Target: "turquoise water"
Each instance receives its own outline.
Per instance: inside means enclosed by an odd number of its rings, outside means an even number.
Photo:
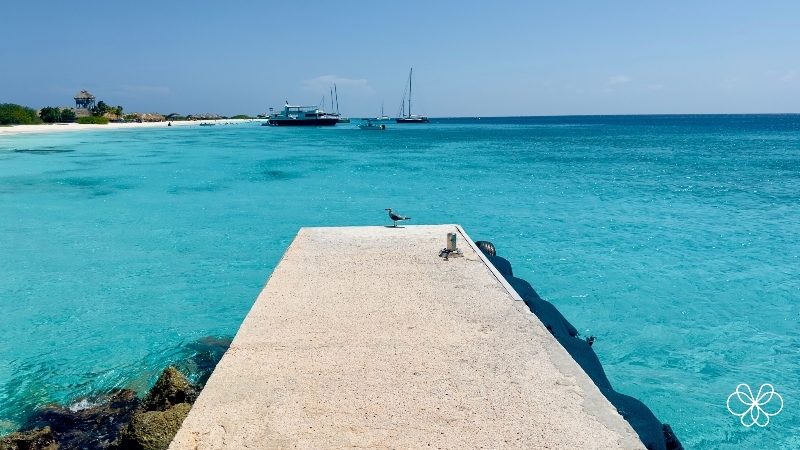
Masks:
[[[203,336],[232,336],[300,226],[387,225],[384,208],[391,207],[419,224],[460,223],[473,238],[490,240],[542,297],[554,303],[582,334],[598,336],[594,347],[616,391],[642,399],[662,421],[670,423],[687,448],[798,448],[800,423],[800,301],[800,115],[768,116],[634,116],[439,120],[427,125],[389,125],[385,132],[364,132],[351,125],[313,129],[264,128],[253,124],[6,136],[0,140],[0,434],[18,426],[33,407],[51,402],[69,403],[82,396],[120,385],[144,389],[165,365],[181,356],[181,350]],[[786,406],[767,426],[746,428],[727,410],[726,400],[739,383],[774,385]]]

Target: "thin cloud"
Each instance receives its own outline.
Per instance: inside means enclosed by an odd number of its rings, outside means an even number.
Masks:
[[[725,89],[732,89],[736,87],[741,84],[741,83],[745,79],[737,76],[735,76],[727,79],[721,84],[721,87]]]
[[[335,84],[339,87],[346,87],[353,91],[370,94],[374,92],[374,88],[370,87],[366,79],[351,79],[339,77],[332,75],[323,75],[310,80],[303,81],[303,90],[319,94],[324,94],[329,93],[330,88]]]
[[[613,85],[618,84],[623,84],[627,83],[631,81],[631,78],[627,76],[623,75],[617,75],[619,76],[614,76],[609,78],[609,83]]]
[[[798,74],[796,70],[791,70],[787,71],[768,71],[767,73],[769,76],[782,82],[787,82],[792,81],[796,79]]]

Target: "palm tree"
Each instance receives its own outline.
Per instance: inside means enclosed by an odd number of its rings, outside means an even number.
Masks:
[[[103,101],[102,100],[97,102],[97,104],[95,108],[95,114],[93,115],[101,116],[110,111],[111,108]]]

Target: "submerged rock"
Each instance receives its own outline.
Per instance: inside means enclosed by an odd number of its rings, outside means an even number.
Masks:
[[[0,450],[57,450],[59,447],[57,443],[50,427],[46,427],[31,430],[16,432],[0,438]]]
[[[122,430],[119,443],[119,450],[166,450],[191,409],[190,403],[181,403],[170,407],[166,410],[142,411],[135,414],[129,424]]]
[[[163,371],[161,375],[140,406],[133,415],[128,423],[121,430],[118,445],[119,450],[161,450],[167,448],[191,408],[191,404],[195,401],[199,392],[199,388],[191,384],[186,376],[171,366]]]
[[[170,367],[163,371],[158,380],[143,401],[139,399],[136,392],[127,389],[117,390],[105,395],[84,398],[70,407],[55,405],[40,408],[30,416],[20,431],[0,438],[0,450],[41,450],[70,449],[91,450],[122,449],[121,442],[129,448],[167,448],[151,446],[152,442],[162,443],[167,435],[171,439],[194,401],[213,370],[230,345],[231,339],[208,336],[191,343],[182,348],[176,365],[180,370]],[[141,434],[146,428],[152,431],[145,436],[155,436],[141,441],[132,438]],[[129,439],[122,442],[121,437],[123,430],[127,430]],[[165,425],[162,431],[155,430],[157,424]],[[184,374],[188,374],[198,384],[193,384]],[[160,414],[148,414],[156,411]]]
[[[185,357],[174,365],[180,372],[185,374],[199,386],[204,386],[216,366],[231,345],[232,339],[225,337],[207,336],[187,345],[183,350]]]
[[[81,409],[72,409],[59,406],[49,406],[41,409],[28,419],[23,429],[45,428],[51,430],[60,448],[71,449],[100,450],[112,448],[112,444],[118,437],[121,429],[130,419],[140,403],[134,391],[128,390],[120,390],[103,397],[93,399],[89,403],[95,405]]]
[[[159,445],[168,437],[167,446],[199,393],[199,388],[190,383],[187,377],[172,367],[167,367],[143,401],[138,398],[136,392],[126,389],[114,391],[106,396],[84,399],[80,403],[86,407],[71,408],[55,405],[39,409],[26,422],[21,431],[7,436],[0,440],[0,450],[45,450],[66,449],[97,450],[166,448],[152,445]],[[124,440],[119,439],[126,431],[129,439]],[[159,425],[164,429],[158,430]],[[121,442],[126,446],[119,446]]]
[[[164,370],[159,378],[142,403],[142,409],[146,411],[164,411],[175,405],[189,403],[193,403],[197,397],[199,389],[190,383],[187,377],[171,366]]]

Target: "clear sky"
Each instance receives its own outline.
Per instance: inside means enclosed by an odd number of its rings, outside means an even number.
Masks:
[[[84,2],[1,0],[0,5],[0,103],[11,102],[33,107],[74,105],[72,97],[84,88],[112,106],[121,105],[129,112],[256,114],[284,104],[317,104],[334,82],[338,85],[340,112],[353,117],[378,115],[382,101],[389,116],[397,114],[409,68],[414,67],[415,111],[432,117],[534,115],[704,113],[800,113],[800,3],[796,1],[684,1],[656,2],[630,1],[397,1],[391,2],[251,1],[182,1]]]

